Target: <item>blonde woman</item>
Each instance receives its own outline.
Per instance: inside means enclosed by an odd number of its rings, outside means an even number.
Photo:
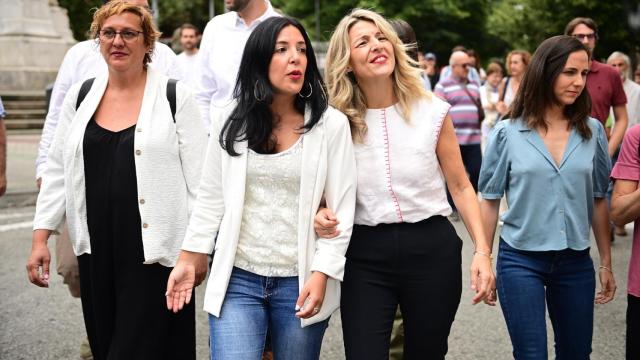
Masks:
[[[525,50],[514,50],[509,52],[506,58],[506,63],[508,76],[503,79],[500,85],[500,93],[499,100],[497,107],[498,112],[502,115],[506,114],[510,105],[513,101],[523,78],[523,76],[531,59],[531,54]]]
[[[472,286],[477,293],[472,302],[494,303],[494,278],[491,268],[491,250],[484,236],[475,192],[465,173],[451,119],[447,114],[449,105],[423,89],[420,77],[420,70],[414,67],[397,35],[383,17],[372,11],[356,9],[339,23],[331,39],[327,55],[326,76],[331,105],[348,115],[355,147],[358,179],[355,219],[352,238],[347,253],[341,309],[346,359],[376,359],[388,357],[390,333],[396,308],[400,306],[404,319],[405,334],[404,355],[406,359],[429,357],[443,359],[447,351],[447,339],[461,297],[461,241],[446,217],[451,211],[445,192],[445,179],[476,246],[471,272]],[[323,237],[336,236],[337,219],[329,209],[323,209],[316,215],[316,231]]]

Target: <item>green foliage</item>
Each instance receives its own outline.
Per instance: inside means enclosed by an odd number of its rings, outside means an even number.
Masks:
[[[199,27],[202,32],[209,19],[209,11],[208,0],[191,0],[187,1],[163,0],[159,0],[159,5],[158,13],[160,17],[159,27],[164,37],[170,37],[175,29],[179,27],[185,22],[189,22]],[[85,40],[92,20],[93,13],[92,9],[99,8],[102,4],[102,0],[58,0],[59,4],[67,10],[72,31],[75,39],[79,41]],[[223,5],[221,1],[215,0],[216,5],[215,14],[219,14],[223,12]]]
[[[631,54],[639,50],[638,29],[632,29],[627,20],[632,9],[637,11],[640,0],[601,1],[597,0],[431,0],[427,1],[405,0],[320,0],[320,40],[328,41],[333,29],[344,15],[355,7],[374,9],[389,18],[403,19],[413,26],[417,36],[420,50],[435,52],[441,64],[445,63],[453,46],[462,45],[476,49],[486,62],[490,57],[503,57],[511,49],[522,48],[533,52],[539,43],[547,37],[563,33],[566,23],[576,16],[592,17],[600,26],[600,39],[596,48],[596,58],[606,58],[612,51],[619,50]],[[171,36],[174,30],[185,22],[190,22],[203,30],[208,20],[208,0],[159,0],[159,27],[165,36]],[[90,9],[101,5],[101,0],[59,0],[60,5],[68,9],[72,30],[77,40],[83,40],[91,20]],[[286,14],[300,19],[313,39],[317,38],[316,33],[315,0],[271,0],[273,6]],[[223,1],[216,0],[216,15],[223,12]]]
[[[86,40],[88,31],[92,20],[93,13],[92,9],[99,8],[102,4],[102,0],[58,0],[59,5],[67,10],[71,29],[75,39],[79,41]]]
[[[492,35],[501,39],[513,48],[522,48],[533,52],[540,42],[551,36],[562,34],[567,23],[575,17],[589,17],[595,20],[599,27],[600,38],[596,46],[595,57],[601,59],[605,58],[614,51],[622,51],[628,54],[632,54],[638,50],[638,31],[631,28],[627,19],[629,15],[629,9],[637,8],[638,1],[555,0],[501,0],[494,3],[493,10],[487,20],[487,32]]]

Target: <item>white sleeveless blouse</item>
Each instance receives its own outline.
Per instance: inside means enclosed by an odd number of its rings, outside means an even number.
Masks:
[[[368,109],[365,118],[368,131],[363,143],[355,145],[358,179],[355,224],[374,226],[381,223],[418,222],[435,215],[448,216],[452,211],[447,201],[444,178],[435,152],[441,128],[450,107],[448,103],[432,95],[432,99],[423,99],[413,105],[410,122],[405,120],[395,105],[384,109]]]

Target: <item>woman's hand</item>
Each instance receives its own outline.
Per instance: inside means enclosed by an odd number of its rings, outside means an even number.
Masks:
[[[29,281],[34,284],[41,287],[47,287],[49,286],[48,282],[50,274],[49,272],[51,256],[47,245],[47,241],[51,231],[43,229],[36,229],[33,233],[31,253],[27,263],[26,268],[28,275]]]
[[[183,309],[184,305],[190,303],[193,292],[193,288],[201,283],[206,275],[207,265],[207,254],[182,251],[178,260],[175,266],[171,272],[167,284],[167,288],[166,295],[167,309],[171,310],[175,313]]]
[[[320,208],[317,213],[314,220],[314,228],[318,236],[324,238],[333,238],[339,235],[340,231],[336,229],[339,222],[335,216],[331,209],[325,208]]]
[[[502,115],[506,114],[508,110],[508,108],[504,101],[500,101],[496,104],[496,108],[499,114],[500,113]]]
[[[316,270],[306,282],[296,302],[296,306],[295,308],[296,312],[295,316],[305,319],[314,316],[319,312],[323,302],[325,294],[328,275],[317,271]]]
[[[489,256],[475,252],[472,262],[470,270],[471,287],[476,293],[472,300],[472,304],[476,304],[482,301],[491,306],[495,306],[496,299],[495,282],[495,276],[492,269],[491,260]]]
[[[599,271],[599,278],[601,286],[601,290],[596,294],[595,303],[598,304],[604,304],[610,301],[614,298],[615,292],[617,288],[615,281],[613,272],[608,268],[600,267],[598,273]]]

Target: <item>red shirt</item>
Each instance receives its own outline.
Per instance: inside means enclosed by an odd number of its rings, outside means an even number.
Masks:
[[[604,126],[609,115],[611,106],[625,105],[627,101],[622,82],[619,73],[612,67],[593,60],[590,67],[590,71],[587,77],[587,81],[586,86],[592,102],[592,107],[591,116],[598,119]]]
[[[611,178],[640,182],[640,125],[635,125],[627,130],[622,145],[619,157],[612,171]],[[636,297],[640,297],[640,218],[636,218],[634,225],[634,232],[628,276],[628,293]]]

